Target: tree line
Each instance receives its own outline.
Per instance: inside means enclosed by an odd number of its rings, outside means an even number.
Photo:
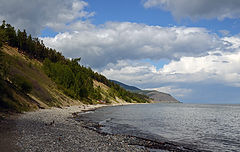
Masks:
[[[123,99],[128,102],[136,101],[139,102],[148,102],[148,97],[146,96],[135,93],[132,93],[122,88],[117,84],[109,80],[104,76],[98,73],[93,71],[91,68],[87,68],[79,64],[81,58],[72,59],[72,60],[65,58],[62,54],[51,48],[46,47],[43,43],[43,41],[36,38],[32,38],[32,36],[27,34],[25,30],[21,31],[18,29],[16,32],[15,28],[3,21],[2,25],[0,27],[0,47],[5,44],[18,48],[18,51],[25,54],[30,58],[36,59],[43,63],[43,68],[46,74],[63,90],[65,94],[73,98],[80,99],[103,99],[99,89],[93,87],[93,80],[96,80],[110,87],[110,91],[109,93],[111,97],[115,98],[116,96]]]
[[[20,31],[19,28],[16,32],[15,28],[3,21],[2,25],[0,27],[0,47],[5,43],[13,47],[17,47],[19,51],[20,52],[25,53],[28,57],[38,59],[36,60],[42,61],[46,58],[48,58],[53,62],[57,62],[61,60],[64,61],[65,59],[63,55],[55,50],[47,47],[43,44],[43,41],[38,39],[39,38],[32,38],[31,34],[29,35],[27,35],[26,30]]]

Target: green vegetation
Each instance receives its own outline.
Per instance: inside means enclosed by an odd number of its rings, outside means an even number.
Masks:
[[[9,62],[5,57],[4,53],[2,51],[0,47],[0,77],[1,79],[5,79],[7,75],[9,68],[9,63],[7,62]]]
[[[32,90],[32,85],[27,79],[22,76],[18,75],[17,75],[13,78],[13,82],[15,85],[16,86],[22,91],[25,93],[30,93]]]
[[[1,81],[10,81],[14,86],[13,88],[18,90],[25,94],[30,93],[49,106],[56,106],[62,104],[56,96],[55,93],[60,94],[56,91],[49,93],[51,83],[42,72],[43,71],[51,79],[64,94],[74,99],[80,100],[86,103],[92,104],[97,100],[103,100],[107,103],[111,103],[112,99],[117,101],[117,97],[128,102],[137,102],[144,103],[149,101],[149,97],[135,93],[132,93],[122,88],[117,84],[109,80],[104,76],[95,72],[90,68],[86,68],[79,64],[81,58],[71,59],[73,60],[67,59],[60,53],[53,49],[44,46],[43,42],[37,38],[32,38],[32,36],[27,34],[25,30],[22,31],[18,30],[16,31],[10,24],[6,24],[4,20],[0,28],[0,47],[5,48],[9,46],[17,48],[18,54],[23,54],[29,58],[25,59],[18,59],[18,57],[9,57],[7,55],[0,51],[0,71]],[[103,92],[99,86],[94,88],[93,79],[104,84],[110,88],[107,92]],[[31,60],[32,59],[39,61],[40,65],[34,65]],[[8,63],[12,64],[10,72],[8,74],[9,67]],[[47,81],[50,85],[46,86]],[[1,86],[3,92],[4,87]],[[61,100],[64,97],[60,97]]]
[[[148,102],[148,98],[147,96],[129,92],[122,88],[118,85],[111,81],[107,79],[104,76],[94,72],[89,68],[86,68],[78,64],[80,60],[80,58],[76,59],[70,60],[65,60],[63,63],[62,61],[55,63],[51,62],[49,59],[45,59],[43,63],[44,63],[44,70],[48,76],[52,78],[55,82],[63,88],[68,95],[77,99],[89,98],[94,99],[102,99],[102,97],[100,93],[100,88],[93,89],[93,79],[98,80],[96,81],[101,82],[111,88],[109,93],[111,97],[115,98],[115,96],[119,97],[128,102],[136,102],[143,103]],[[105,100],[109,102],[109,99]]]
[[[33,73],[32,71],[30,72],[27,65],[26,61],[18,57],[11,56],[7,54],[1,50],[0,53],[0,112],[9,111],[18,112],[27,111],[35,109],[37,109],[37,103],[26,94],[32,92],[33,88],[32,81],[36,76],[33,76],[32,80],[30,77],[32,77]],[[44,96],[39,89],[41,87],[35,87],[39,85],[34,84],[34,91],[39,93],[39,95],[35,97],[41,97],[43,98]],[[43,100],[46,101],[48,100]]]
[[[78,64],[78,61],[80,61],[80,59],[69,60],[65,60],[65,63],[60,62],[54,63],[49,60],[50,59],[45,59],[43,63],[44,67],[43,65],[44,70],[48,76],[58,84],[64,90],[66,94],[76,99],[81,99],[91,97],[96,99],[99,95],[98,93],[97,95],[97,90],[94,90],[93,86],[93,82],[88,73],[89,73],[89,69],[83,67]]]
[[[149,102],[149,98],[148,96],[135,93],[133,93],[129,91],[126,90],[119,85],[109,80],[104,76],[100,74],[96,73],[95,73],[92,71],[91,77],[99,82],[100,82],[106,85],[111,88],[109,92],[109,95],[114,98],[116,96],[123,99],[124,100],[131,103],[132,102],[145,103]]]
[[[6,43],[11,46],[13,47],[17,47],[20,52],[25,53],[28,57],[36,59],[40,61],[42,61],[46,58],[48,58],[53,62],[63,61],[66,59],[61,54],[55,50],[45,47],[45,44],[44,46],[43,41],[41,41],[37,38],[32,38],[32,36],[31,35],[27,35],[26,31],[24,29],[23,31],[17,30],[17,33],[15,30],[10,24],[6,24],[4,20],[2,24],[0,27],[0,45]]]
[[[30,104],[34,101],[33,100],[20,91],[13,85],[4,80],[0,79],[0,112],[9,111],[19,112],[28,111],[33,109],[37,109],[37,106],[33,104]]]
[[[7,55],[0,50],[0,112],[3,111],[7,111],[9,110],[17,112],[27,111],[31,109],[35,109],[36,107],[35,105],[31,105],[32,100],[26,95],[23,93],[27,93],[32,90],[32,86],[30,82],[22,76],[16,75],[13,77],[10,76],[10,66],[11,60],[8,55]],[[5,80],[7,79],[7,78],[11,80],[12,84]]]

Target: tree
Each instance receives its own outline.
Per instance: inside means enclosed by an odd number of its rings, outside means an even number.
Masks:
[[[6,21],[4,19],[2,22],[1,28],[0,26],[1,29],[5,29]]]
[[[2,47],[3,43],[4,42],[8,39],[7,38],[5,31],[5,21],[3,21],[2,25],[0,27],[0,49]]]
[[[7,41],[9,45],[14,47],[17,46],[17,39],[16,32],[14,28],[14,26],[13,28],[10,24],[6,24],[5,32],[7,36]]]
[[[31,35],[29,35],[26,42],[27,49],[30,55],[33,56],[33,55],[35,51],[35,49],[33,41]]]
[[[98,89],[94,89],[93,84],[93,79],[101,82],[111,88],[110,93],[110,97],[114,98],[117,96],[129,102],[133,100],[140,102],[146,102],[147,98],[127,91],[109,80],[104,76],[95,72],[91,68],[87,68],[79,64],[81,58],[77,58],[72,60],[67,59],[59,52],[53,49],[45,47],[42,40],[37,39],[39,38],[34,38],[33,39],[31,35],[27,36],[26,30],[21,31],[19,30],[15,31],[14,27],[8,24],[4,21],[0,27],[0,50],[4,42],[13,47],[17,47],[22,52],[29,57],[36,59],[44,64],[44,70],[49,77],[67,94],[73,97],[80,99],[85,98],[92,99],[97,98],[101,98],[101,92],[98,87]],[[7,72],[7,63],[4,59],[1,51],[0,58],[0,73],[1,77],[5,77]],[[29,91],[30,87],[28,83],[21,78],[19,78],[21,82],[19,86],[24,90]]]

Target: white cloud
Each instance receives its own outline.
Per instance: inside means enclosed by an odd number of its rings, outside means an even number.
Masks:
[[[239,18],[240,16],[240,1],[238,0],[145,0],[144,3],[144,7],[147,8],[154,7],[158,7],[160,8],[171,12],[175,18],[179,19],[186,18],[196,19],[207,18],[205,19],[217,18],[220,20],[222,20],[226,18]]]
[[[222,39],[225,43],[226,45],[228,43],[229,44],[231,45],[227,45],[229,46],[225,49],[233,49],[234,50],[240,48],[240,35],[236,36],[226,37],[224,37]]]
[[[225,88],[240,88],[240,41],[240,37],[234,36],[236,37],[229,37],[223,38],[225,43],[229,43],[232,44],[231,47],[227,47],[222,50],[209,51],[207,55],[198,57],[182,57],[177,61],[172,60],[171,62],[158,69],[153,65],[137,60],[133,61],[125,60],[119,61],[115,64],[109,64],[100,72],[108,77],[108,78],[116,80],[145,89],[147,88],[153,89],[164,92],[168,92],[177,97],[183,97],[192,93],[196,89],[199,91],[201,88],[193,88],[199,85],[192,85],[195,84],[201,84],[200,87],[204,86],[211,86],[215,84],[226,86]],[[232,51],[225,51],[229,49]]]
[[[222,55],[221,56],[217,55],[217,56],[213,53],[207,56],[194,58],[192,57],[184,57],[179,60],[181,61],[173,61],[169,64],[164,66],[161,72],[166,73],[168,73],[178,75],[177,81],[192,82],[210,81],[210,83],[222,83],[226,85],[236,86],[240,87],[240,70],[239,66],[240,62],[240,52],[237,52],[233,53],[221,53]]]
[[[53,38],[43,38],[44,42],[49,46],[61,51],[68,57],[82,57],[83,63],[87,63],[110,79],[122,81],[127,84],[136,86],[144,89],[149,88],[156,89],[164,92],[168,92],[177,97],[183,98],[192,94],[196,93],[195,90],[201,90],[201,88],[195,88],[194,84],[208,85],[219,84],[231,87],[240,87],[240,69],[238,65],[240,65],[240,40],[239,36],[225,37],[221,38],[203,28],[173,27],[150,26],[142,24],[132,23],[127,22],[119,23],[110,22],[99,26],[95,26],[90,23],[84,22],[79,22],[76,24],[72,24],[75,30],[59,34]],[[164,59],[168,58],[171,62],[158,69],[150,61]],[[144,59],[150,59],[149,63],[143,62]]]
[[[214,34],[209,33],[206,29],[202,28],[180,27],[170,27],[150,26],[142,24],[123,22],[109,22],[103,25],[97,26],[97,27],[89,23],[83,22],[77,22],[76,24],[72,24],[74,31],[65,32],[59,34],[54,37],[48,37],[42,38],[44,42],[47,46],[55,48],[61,51],[68,57],[82,57],[83,61],[92,67],[97,68],[103,67],[109,63],[115,63],[119,60],[134,60],[147,59],[158,60],[163,58],[172,59],[178,59],[184,56],[201,56],[206,54],[210,50],[223,47],[224,45],[220,39]]]
[[[219,30],[219,31],[222,35],[223,36],[228,36],[230,33],[230,31],[226,30]]]
[[[0,19],[5,20],[16,27],[21,29],[25,28],[32,34],[39,34],[40,31],[46,27],[52,28],[58,31],[66,28],[66,24],[72,23],[80,18],[87,18],[94,15],[94,12],[88,12],[84,9],[89,5],[85,1],[79,0],[0,0]]]
[[[100,72],[104,75],[113,80],[119,80],[127,84],[140,86],[142,88],[155,87],[151,85],[158,80],[157,68],[149,63],[144,63],[136,61],[124,60],[120,60],[122,61],[119,61],[115,64],[108,64],[102,71],[98,71]],[[149,84],[150,86],[146,85]]]
[[[94,15],[94,12],[87,11],[88,3],[83,0],[51,0],[47,1],[41,0],[0,0],[0,20],[4,19],[18,28],[25,28],[32,34],[37,34],[43,29],[47,27],[51,28],[59,32],[55,37],[49,37],[41,38],[47,46],[54,48],[62,52],[66,56],[71,58],[82,57],[81,62],[90,66],[108,77],[108,78],[118,80],[128,84],[137,86],[141,88],[152,88],[161,91],[170,93],[178,97],[182,97],[191,94],[195,91],[197,84],[205,85],[221,84],[224,89],[227,84],[229,88],[235,87],[240,88],[240,40],[239,36],[229,36],[226,30],[218,31],[227,37],[219,38],[216,34],[209,32],[206,28],[183,27],[170,27],[152,26],[141,24],[126,22],[109,22],[102,25],[96,26],[89,22],[88,18]],[[186,18],[196,19],[207,18],[217,18],[221,20],[225,18],[239,18],[240,14],[240,0],[200,0],[146,0],[144,4],[145,8],[158,7],[170,11],[177,19]],[[157,60],[166,59],[171,62],[159,69],[150,62]],[[148,58],[148,63],[142,61]],[[198,91],[203,88],[197,88]]]

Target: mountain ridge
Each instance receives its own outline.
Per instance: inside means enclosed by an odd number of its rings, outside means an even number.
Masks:
[[[171,95],[167,93],[156,91],[158,90],[142,90],[134,86],[131,86],[115,80],[110,80],[118,84],[122,87],[129,91],[141,94],[146,95],[151,99],[152,99],[153,102],[158,103],[158,102],[165,103],[179,103],[181,102],[176,99]]]
[[[129,91],[131,91],[142,90],[138,88],[137,87],[128,85],[118,81],[114,80],[109,80],[119,85]]]

